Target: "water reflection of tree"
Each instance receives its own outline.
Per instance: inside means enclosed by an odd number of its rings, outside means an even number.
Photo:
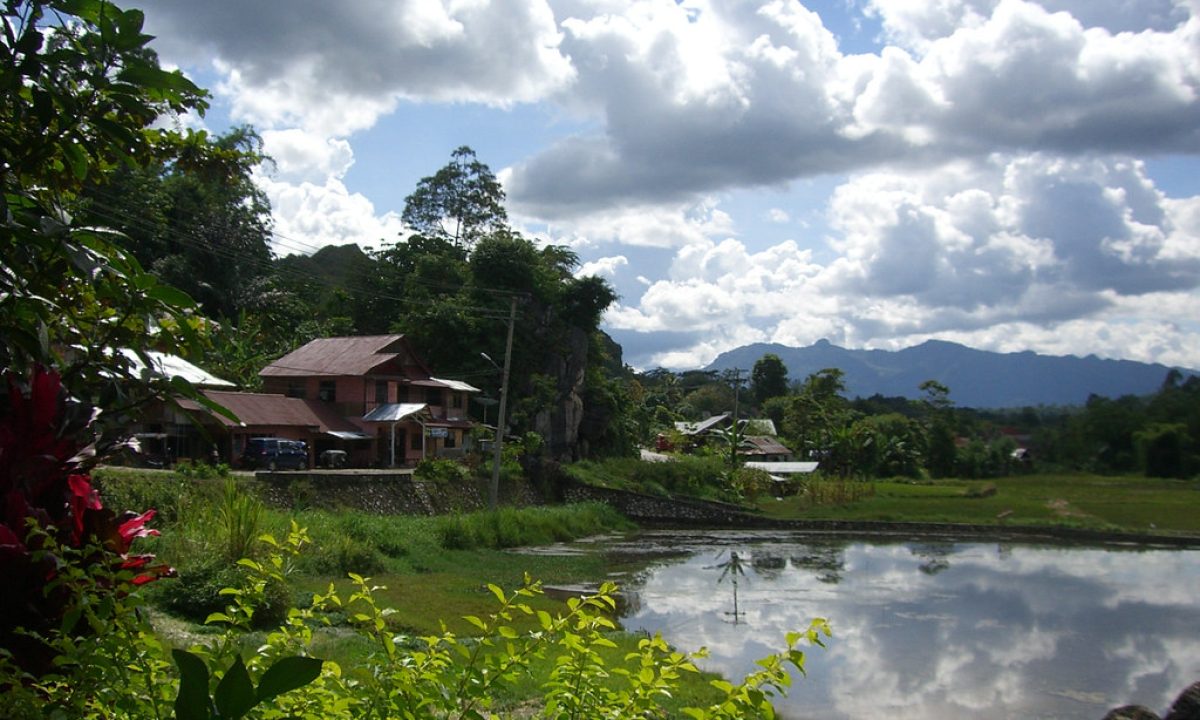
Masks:
[[[809,546],[805,547],[802,554],[793,554],[790,558],[794,567],[814,571],[817,580],[823,583],[832,584],[838,584],[842,578],[842,574],[845,569],[844,550],[843,546]]]
[[[914,544],[909,547],[910,552],[924,561],[917,568],[923,573],[930,576],[935,576],[950,567],[948,559],[954,552],[954,544],[940,543],[930,543],[926,544]]]
[[[745,577],[744,566],[744,561],[736,551],[731,551],[729,560],[714,566],[723,569],[717,584],[721,584],[727,577],[731,578],[733,593],[733,612],[725,614],[731,615],[733,624],[738,624],[740,617],[745,614],[740,612],[738,602],[738,576]]]

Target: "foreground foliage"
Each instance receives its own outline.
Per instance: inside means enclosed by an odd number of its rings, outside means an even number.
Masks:
[[[0,659],[0,685],[8,689],[0,703],[4,717],[175,718],[475,718],[507,716],[508,710],[494,706],[503,688],[523,679],[536,658],[551,658],[550,676],[538,679],[543,703],[538,714],[551,718],[635,718],[658,713],[685,675],[698,673],[694,656],[672,650],[659,636],[644,639],[617,664],[605,659],[604,650],[616,647],[607,634],[614,629],[615,586],[607,584],[595,595],[569,600],[564,611],[552,614],[529,604],[541,594],[541,586],[529,579],[510,591],[489,583],[497,608],[485,617],[467,617],[476,637],[461,637],[449,631],[417,638],[390,631],[387,619],[394,611],[377,603],[378,586],[362,575],[351,574],[352,592],[341,595],[332,585],[304,608],[289,608],[285,621],[253,652],[245,651],[252,620],[269,584],[280,579],[307,541],[307,532],[294,525],[285,540],[262,538],[274,550],[264,561],[242,560],[246,581],[223,592],[232,602],[207,622],[223,629],[211,642],[169,650],[155,636],[139,608],[142,590],[127,582],[114,594],[107,578],[76,570],[65,584],[89,632],[80,636],[69,627],[47,631],[44,639],[58,651],[55,671],[39,676],[27,675],[9,661]],[[804,632],[788,634],[785,650],[759,661],[759,669],[739,683],[711,681],[720,698],[708,706],[683,709],[692,718],[775,717],[770,701],[791,686],[790,667],[804,672],[804,644],[821,645],[830,628],[818,618]],[[311,656],[315,629],[328,622],[328,611],[345,613],[356,632],[375,646],[365,662],[351,671]],[[517,630],[515,620],[532,620],[535,630]]]

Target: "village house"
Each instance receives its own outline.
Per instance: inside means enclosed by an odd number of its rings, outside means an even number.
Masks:
[[[402,334],[323,338],[314,340],[270,364],[260,372],[263,382],[262,393],[244,393],[209,387],[201,390],[205,398],[234,412],[236,421],[190,399],[178,403],[187,417],[169,409],[142,428],[173,439],[173,457],[211,458],[235,464],[251,438],[266,437],[305,441],[309,452],[309,466],[322,463],[337,455],[351,467],[408,467],[428,457],[460,457],[465,451],[472,422],[468,415],[468,396],[480,391],[467,383],[435,377]]]

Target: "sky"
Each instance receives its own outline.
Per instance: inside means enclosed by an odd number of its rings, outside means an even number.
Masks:
[[[142,1],[162,63],[179,68],[214,93],[209,113],[183,122],[217,131],[247,122],[259,130],[275,163],[257,175],[273,206],[276,252],[282,255],[348,242],[372,249],[404,240],[403,199],[465,144],[502,179],[511,223],[537,242],[569,246],[581,259],[580,273],[606,278],[620,296],[602,321],[634,368],[695,369],[729,349],[758,341],[805,347],[823,338],[848,348],[899,349],[937,338],[992,351],[1106,356],[1200,369],[1200,0],[831,0],[748,2],[605,0],[393,0],[179,3]]]

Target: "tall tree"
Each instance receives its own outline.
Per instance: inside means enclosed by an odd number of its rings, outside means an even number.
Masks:
[[[944,384],[932,379],[920,384],[919,388],[926,394],[922,402],[925,410],[925,427],[927,435],[927,466],[933,477],[947,477],[955,473],[957,451],[953,413],[953,403],[949,397],[950,391]]]
[[[268,197],[251,179],[254,169],[268,160],[262,150],[262,140],[252,128],[243,126],[211,139],[199,134],[211,150],[207,158],[193,157],[187,162],[163,160],[138,167],[124,167],[89,184],[85,191],[89,219],[117,228],[128,238],[129,248],[142,264],[162,280],[189,293],[210,317],[227,319],[256,304],[259,297],[267,291],[266,281],[271,272],[271,217]]]
[[[787,394],[788,388],[787,368],[779,356],[772,353],[766,353],[753,366],[751,377],[754,399],[760,406],[767,400],[774,397],[779,397]]]
[[[421,179],[415,191],[406,198],[402,218],[405,223],[419,234],[448,241],[455,246],[469,248],[485,235],[506,227],[507,215],[503,205],[505,194],[502,187],[486,164],[479,161],[474,151],[468,146],[461,146],[452,153],[451,161],[433,175]]]

